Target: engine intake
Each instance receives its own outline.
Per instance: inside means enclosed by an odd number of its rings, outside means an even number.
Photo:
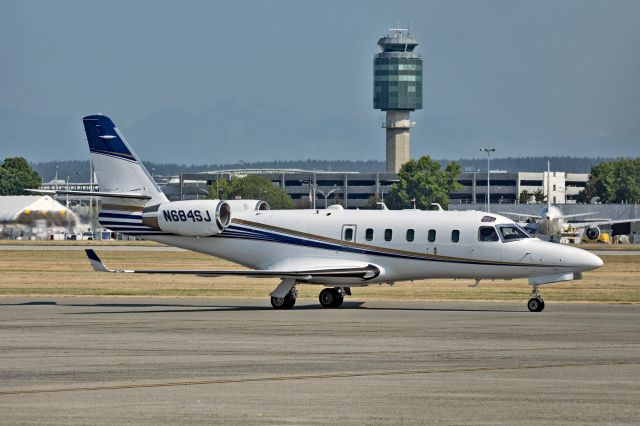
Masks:
[[[585,234],[589,240],[598,240],[598,239],[600,235],[600,229],[597,227],[590,227],[585,230]]]
[[[217,235],[227,228],[231,220],[231,208],[227,202],[219,200],[185,200],[165,203],[143,208],[142,224],[154,229],[183,236],[208,236]]]

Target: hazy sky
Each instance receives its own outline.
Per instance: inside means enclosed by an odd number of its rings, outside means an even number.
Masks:
[[[598,156],[640,156],[640,1],[477,1],[210,1],[0,1],[0,156],[21,155],[32,161],[88,158],[80,117],[98,112],[111,116],[144,159],[167,162],[210,163],[280,159],[329,158],[384,159],[384,131],[379,126],[380,112],[372,109],[372,55],[377,51],[376,40],[398,21],[412,23],[424,61],[424,109],[412,114],[417,126],[411,131],[412,156],[427,154],[437,158],[479,157],[479,146],[495,146],[498,156],[561,155]]]

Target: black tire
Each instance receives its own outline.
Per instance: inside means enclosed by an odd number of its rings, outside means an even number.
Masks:
[[[544,308],[544,302],[543,300],[539,298],[534,297],[530,299],[529,300],[527,306],[530,311],[533,312],[541,312]]]
[[[334,304],[335,293],[333,289],[325,288],[320,292],[319,297],[319,301],[322,307],[327,308],[332,307],[333,302]]]
[[[337,296],[335,299],[335,301],[332,307],[335,308],[339,307],[343,304],[344,298],[341,294],[336,291]]]
[[[271,297],[271,304],[274,309],[279,310],[286,310],[290,309],[295,305],[296,299],[289,294],[283,298],[281,298]]]
[[[344,300],[344,298],[337,288],[326,288],[321,291],[319,295],[319,300],[322,307],[327,308],[335,308],[341,306]]]

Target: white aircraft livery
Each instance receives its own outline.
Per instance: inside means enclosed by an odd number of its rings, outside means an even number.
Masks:
[[[187,274],[209,277],[229,275],[280,278],[281,282],[271,293],[271,305],[277,309],[291,309],[296,302],[296,285],[309,284],[325,286],[318,296],[322,307],[339,307],[353,287],[432,278],[454,278],[474,280],[528,278],[533,291],[527,307],[532,312],[542,312],[544,304],[539,292],[539,285],[579,279],[582,272],[599,268],[604,263],[596,255],[580,249],[546,242],[531,237],[513,221],[503,216],[477,211],[347,210],[335,205],[325,209],[301,210],[270,210],[265,202],[258,200],[199,200],[169,201],[155,183],[120,131],[108,117],[94,114],[83,119],[99,190],[90,194],[103,198],[98,222],[114,231],[230,260],[251,269],[241,270],[124,270],[107,268],[92,249],[86,252],[95,271],[114,273]],[[51,191],[61,195],[74,191]]]

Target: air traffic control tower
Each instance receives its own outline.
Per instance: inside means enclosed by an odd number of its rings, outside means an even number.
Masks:
[[[413,52],[418,45],[416,40],[407,29],[390,29],[391,34],[380,38],[377,44],[382,51],[374,55],[374,109],[379,109],[386,112],[386,116],[382,121],[382,127],[386,129],[386,172],[391,173],[397,173],[402,165],[409,160],[409,143],[410,129],[416,124],[410,120],[410,112],[417,109],[422,109],[422,59],[420,54]]]

